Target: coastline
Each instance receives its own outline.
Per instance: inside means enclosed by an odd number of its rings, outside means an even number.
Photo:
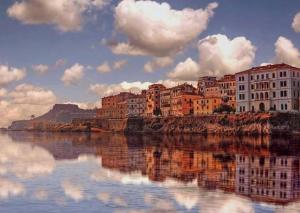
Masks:
[[[115,132],[127,134],[206,134],[204,135],[210,134],[231,136],[248,135],[300,135],[300,114],[286,113],[244,113],[242,114],[218,114],[195,116],[171,117],[164,117],[144,118],[140,117],[121,119],[100,119],[96,118],[78,119],[74,119],[69,123],[63,123],[44,121],[15,121],[8,129],[8,131],[31,131],[54,132]]]

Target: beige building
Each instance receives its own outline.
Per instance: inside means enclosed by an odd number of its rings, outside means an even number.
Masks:
[[[145,112],[146,106],[146,92],[144,89],[141,94],[131,97],[127,100],[128,110],[128,117],[134,117],[143,116]]]
[[[274,65],[270,65],[258,67],[254,67],[248,70],[236,74],[236,83],[237,91],[236,95],[237,103],[237,112],[247,112],[251,111],[255,112],[264,111],[277,111],[286,112],[299,111],[300,80],[300,69],[286,64],[276,64]]]
[[[160,96],[160,105],[162,116],[166,117],[172,115],[170,114],[171,110],[171,89],[167,89],[163,91],[161,91]]]

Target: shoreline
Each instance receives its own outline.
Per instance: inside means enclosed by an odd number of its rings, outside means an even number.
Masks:
[[[195,116],[171,117],[164,117],[144,118],[140,117],[120,119],[102,119],[98,118],[82,119],[73,119],[71,123],[63,123],[44,121],[15,121],[6,131],[29,131],[52,132],[99,132],[97,133],[110,132],[123,133],[128,135],[135,134],[165,134],[169,135],[184,134],[217,135],[236,136],[251,135],[255,136],[264,135],[300,135],[300,114],[286,113],[246,113],[242,114],[219,114]]]

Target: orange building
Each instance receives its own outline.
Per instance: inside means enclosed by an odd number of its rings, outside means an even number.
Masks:
[[[111,96],[110,96],[102,98],[102,108],[98,109],[97,113],[97,117],[100,118],[124,118],[126,117],[128,113],[126,112],[128,111],[127,106],[127,101],[130,97],[134,97],[136,95],[128,92],[123,92],[117,95]]]
[[[189,115],[193,115],[194,113],[194,108],[193,104],[195,100],[199,99],[199,95],[193,94],[182,94],[172,98],[171,103],[171,110],[170,114],[174,116],[180,116]]]
[[[193,103],[194,110],[194,115],[212,114],[216,108],[217,109],[222,103],[222,98],[217,96],[213,97],[207,97],[201,96],[203,97],[198,97],[198,99],[195,99]]]
[[[160,114],[160,94],[162,90],[163,92],[166,88],[164,85],[160,84],[154,84],[150,85],[146,93],[146,108],[145,113],[144,115],[148,117],[152,117],[152,116]]]

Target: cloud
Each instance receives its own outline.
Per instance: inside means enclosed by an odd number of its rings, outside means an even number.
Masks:
[[[171,73],[170,71],[167,75],[168,77],[175,80],[188,81],[197,81],[198,77],[199,79],[200,72],[198,64],[190,58],[189,57],[186,61],[179,63]]]
[[[275,44],[275,57],[273,61],[276,63],[285,63],[289,64],[293,66],[300,66],[300,51],[294,45],[290,40],[284,37],[280,36],[277,40]]]
[[[111,68],[109,64],[107,63],[109,62],[104,62],[104,63],[100,65],[97,67],[97,71],[100,73],[106,73],[111,72],[112,69]]]
[[[97,195],[98,200],[99,200],[104,203],[106,204],[109,203],[111,196],[110,194],[105,192],[102,192]]]
[[[300,12],[298,12],[295,16],[293,20],[292,27],[293,28],[295,32],[299,33],[300,31]]]
[[[33,24],[31,25],[44,24],[53,25],[59,30],[63,32],[72,31],[77,31],[81,30],[84,22],[84,14],[88,12],[93,9],[100,9],[104,7],[108,2],[107,0],[54,0],[50,1],[40,0],[22,0],[16,2],[7,9],[8,16],[17,20],[24,24]]]
[[[55,63],[55,67],[60,67],[64,66],[67,62],[67,60],[65,59],[58,59]]]
[[[236,72],[244,70],[250,67],[254,61],[256,48],[252,45],[251,41],[248,40],[244,37],[236,37],[231,40],[225,35],[218,34],[209,36],[199,41],[198,45],[199,55],[199,64],[200,70],[202,75],[206,75],[221,76],[225,74],[232,74]]]
[[[56,103],[57,99],[54,93],[50,90],[28,84],[22,84],[17,86],[14,90],[3,95],[0,101],[0,126],[5,127],[11,124],[12,121],[16,120],[29,119],[32,114],[37,116],[42,114],[46,112]]]
[[[122,69],[123,67],[127,65],[128,61],[127,63],[127,60],[117,60],[119,61],[115,61],[113,64],[113,69],[118,70]]]
[[[84,74],[85,68],[84,66],[78,63],[76,63],[71,67],[65,70],[64,74],[61,78],[61,82],[62,80],[64,84],[68,86],[71,85],[75,85],[82,79]]]
[[[3,88],[0,88],[0,97],[5,97],[7,93],[7,90]]]
[[[63,103],[66,104],[74,104],[79,106],[79,108],[84,109],[92,109],[97,108],[101,106],[101,103],[98,101],[94,103],[90,102],[74,102],[70,101],[68,102]]]
[[[29,144],[25,143],[20,143],[14,142],[7,136],[0,136],[0,146],[2,147],[0,151],[0,173],[3,175],[8,174],[12,174],[19,178],[32,178],[40,176],[47,175],[51,174],[54,170],[55,166],[55,160],[53,156],[49,152],[43,148]]]
[[[159,58],[154,58],[154,59],[148,62],[144,65],[144,70],[149,73],[150,73],[156,70],[157,69],[166,67],[172,65],[174,61],[173,60],[171,57],[157,57]]]
[[[9,93],[9,96],[11,100],[11,103],[16,104],[40,105],[50,105],[56,102],[56,97],[52,91],[51,90],[47,90],[43,88],[32,86],[34,85],[26,84],[21,84],[16,87],[13,91]]]
[[[84,198],[83,188],[79,185],[75,184],[70,181],[63,181],[61,185],[63,189],[66,196],[72,199],[77,202],[83,200]]]
[[[0,199],[8,199],[10,197],[14,196],[18,196],[25,193],[25,187],[20,183],[15,182],[7,179],[1,178],[0,179]]]
[[[34,72],[38,73],[39,74],[46,74],[49,70],[49,66],[47,65],[41,64],[37,64],[39,65],[33,65],[32,67]]]
[[[25,69],[21,69],[13,67],[5,66],[7,65],[0,65],[0,86],[5,86],[10,83],[16,81],[22,80],[26,75],[26,73]]]
[[[125,81],[118,84],[96,84],[90,85],[90,91],[96,94],[101,97],[106,96],[117,94],[121,92],[129,92],[138,93],[142,90],[144,89],[148,89],[149,85],[151,85],[151,83],[149,82],[138,82],[140,81],[134,82],[127,82]]]
[[[216,3],[211,3],[204,9],[200,9],[196,10],[188,8],[181,10],[172,9],[168,3],[160,3],[153,1],[146,1],[124,0],[119,3],[115,9],[115,17],[116,29],[127,36],[129,43],[123,42],[118,43],[116,42],[110,44],[114,53],[136,55],[152,55],[160,57],[173,55],[183,50],[187,44],[196,39],[198,35],[206,29],[209,21],[214,14],[213,10],[219,5]],[[138,19],[139,24],[136,23]]]
[[[43,189],[39,189],[35,191],[33,197],[38,200],[43,201],[47,200],[49,196],[49,195],[48,191],[47,191]]]

